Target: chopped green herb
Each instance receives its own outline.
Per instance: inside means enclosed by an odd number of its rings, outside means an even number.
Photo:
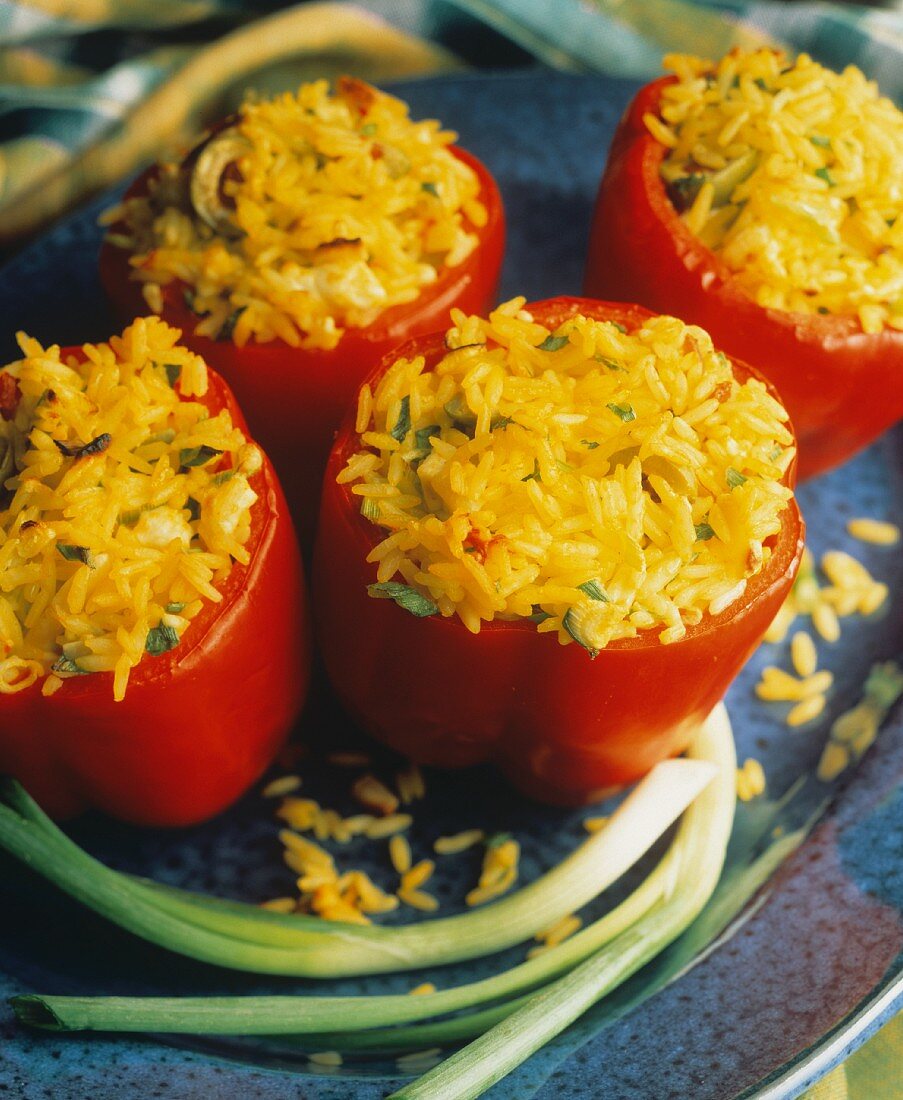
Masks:
[[[185,602],[171,602],[165,605],[165,611],[170,614],[179,614],[186,606]]]
[[[831,312],[828,308],[822,305],[817,307],[817,312],[822,315],[827,315]]]
[[[532,612],[529,619],[535,623],[540,623],[552,617],[551,614],[543,610],[540,605],[532,605]]]
[[[486,838],[485,845],[486,849],[494,849],[511,840],[513,835],[509,832],[499,832],[491,834]]]
[[[500,416],[492,419],[490,426],[490,431],[502,430],[506,429],[510,424],[514,422],[513,417],[507,416]]]
[[[577,586],[581,591],[591,599],[602,602],[609,602],[608,598],[598,581],[594,580],[590,580]]]
[[[783,452],[781,445],[776,445],[769,453],[769,460],[773,462],[777,461],[781,456]]]
[[[202,445],[194,448],[184,448],[180,450],[179,459],[182,470],[192,467],[196,467],[204,465],[213,458],[222,454],[222,451],[211,447],[207,445]]]
[[[581,439],[581,444],[585,445],[589,450],[593,450],[597,449],[601,444],[597,441],[593,441],[585,439]]]
[[[729,467],[726,472],[726,478],[728,485],[732,488],[738,487],[746,482],[747,478],[741,473],[733,467]]]
[[[441,432],[441,427],[435,424],[415,431],[415,440],[418,450],[429,452],[432,448],[430,440],[434,436],[439,436]]]
[[[145,446],[157,443],[171,443],[175,437],[175,431],[172,429],[167,429],[147,437],[141,446]]]
[[[588,652],[592,659],[598,656],[599,650],[587,643],[580,633],[576,626],[573,614],[573,609],[569,609],[565,614],[562,620],[562,626],[572,639]]]
[[[600,354],[596,354],[593,358],[595,362],[598,362],[604,365],[608,369],[614,371],[626,372],[626,368],[616,362],[615,361]]]
[[[396,582],[381,582],[368,585],[367,590],[369,595],[374,598],[391,599],[400,607],[417,617],[427,617],[438,613],[438,607],[436,603],[408,585]]]
[[[535,480],[541,482],[542,480],[539,468],[538,460],[534,459],[534,467],[533,472],[521,478],[521,482],[527,482],[531,480]]]
[[[171,388],[175,388],[176,383],[180,377],[182,366],[178,364],[164,364],[164,368],[168,382]]]
[[[542,350],[548,352],[556,352],[570,343],[568,335],[560,335],[558,336],[550,335],[545,338],[541,344],[537,346],[538,350]]]
[[[380,506],[378,500],[371,497],[364,497],[361,504],[360,513],[367,519],[373,522],[379,521],[380,513]]]
[[[85,547],[77,545],[57,543],[57,548],[62,557],[68,561],[77,561],[90,566],[91,562],[90,551]]]
[[[187,499],[185,507],[189,512],[190,519],[196,522],[199,518],[201,513],[201,504],[194,498],[190,496]]]
[[[812,144],[820,148],[831,148],[831,138],[824,136],[815,134],[809,136],[809,139]]]
[[[616,330],[622,334],[627,334],[627,330],[625,326],[618,322],[612,321],[610,323]]]
[[[814,174],[825,182],[830,186],[835,186],[836,181],[835,181],[826,167],[823,167],[816,170]]]
[[[421,190],[438,198],[439,196],[439,190],[436,183],[430,181],[421,183]]]
[[[633,407],[629,404],[622,406],[612,403],[608,403],[607,408],[620,418],[623,422],[630,422],[636,419],[636,415]]]
[[[758,77],[754,79],[754,84],[763,90],[767,90],[767,84],[763,77]]]
[[[398,418],[390,433],[393,438],[399,442],[403,442],[407,435],[411,426],[410,411],[410,395],[405,395],[401,400]]]
[[[160,624],[149,631],[146,638],[145,647],[147,653],[153,656],[160,655],[173,649],[179,644],[179,637],[177,632],[171,627]]]
[[[62,654],[51,666],[51,670],[56,673],[64,675],[84,675],[89,674],[87,670],[78,665],[74,660]]]
[[[667,184],[666,190],[672,204],[678,213],[682,213],[691,207],[705,181],[705,176],[700,174],[692,174],[685,177],[678,178]]]
[[[245,307],[240,307],[232,312],[226,319],[216,335],[215,339],[220,342],[227,341],[232,339],[236,323],[241,315],[244,311]]]
[[[377,131],[377,125],[374,123],[368,123],[361,127],[360,132],[361,135],[367,137],[373,136]]]
[[[712,527],[706,522],[704,522],[699,524],[695,525],[695,533],[697,541],[707,541],[713,537],[715,533]]]
[[[221,471],[213,476],[211,480],[212,484],[216,486],[222,485],[230,480],[234,477],[236,472],[235,469],[229,469],[227,470]]]

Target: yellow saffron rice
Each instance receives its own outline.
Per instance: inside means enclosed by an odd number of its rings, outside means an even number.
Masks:
[[[686,55],[667,55],[665,64],[679,79],[662,92],[661,117],[646,116],[648,130],[669,149],[661,171],[671,197],[690,229],[727,264],[744,290],[761,305],[781,310],[855,316],[866,333],[903,327],[903,113],[852,65],[839,74],[823,67],[804,54],[791,63],[781,52],[761,49],[749,53],[733,50],[717,63]]]
[[[495,618],[531,618],[565,644],[576,639],[592,653],[614,640],[652,629],[664,643],[676,641],[707,612],[718,614],[742,596],[749,578],[763,568],[791,491],[780,481],[795,453],[785,411],[757,379],[738,383],[726,358],[714,350],[707,333],[669,317],[653,317],[631,334],[610,322],[575,316],[551,332],[525,312],[523,298],[502,305],[486,320],[453,311],[445,357],[430,371],[422,358],[396,361],[372,392],[364,386],[359,405],[360,446],[337,477],[360,499],[362,514],[386,534],[368,556],[377,566],[376,581],[406,585],[446,616],[457,615],[473,633]]]
[[[13,378],[18,400],[12,419],[0,419],[0,693],[19,692],[44,676],[43,692],[52,693],[68,675],[114,672],[113,696],[122,700],[132,668],[174,647],[206,601],[218,602],[233,561],[247,563],[251,508],[257,497],[252,485],[262,458],[224,411],[214,416],[195,398],[208,390],[204,361],[177,343],[180,333],[156,318],[139,319],[107,344],[85,345],[83,364],[20,334],[23,357],[0,371],[6,393]]]
[[[216,135],[194,162],[163,164],[146,197],[128,199],[116,213],[123,219],[107,240],[127,251],[150,308],[158,313],[162,304],[160,287],[178,279],[189,288],[185,301],[198,316],[197,333],[215,338],[231,338],[239,345],[280,339],[293,346],[333,348],[346,328],[366,327],[389,307],[413,301],[447,268],[458,266],[477,246],[476,231],[487,222],[476,173],[447,149],[456,136],[434,120],[411,121],[405,104],[355,79],[343,78],[332,95],[325,80],[303,85],[297,93],[243,106],[234,125]]]

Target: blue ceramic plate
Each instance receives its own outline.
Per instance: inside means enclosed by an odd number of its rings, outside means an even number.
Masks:
[[[743,1096],[792,1097],[852,1050],[903,1002],[903,722],[897,710],[857,772],[829,789],[811,776],[832,718],[855,702],[871,663],[900,654],[903,559],[893,550],[851,544],[844,522],[856,514],[901,520],[901,438],[890,436],[843,468],[802,488],[799,494],[816,554],[831,546],[852,549],[895,594],[893,605],[867,619],[847,618],[838,644],[820,644],[821,663],[836,675],[827,713],[804,729],[790,730],[783,723],[783,708],[758,703],[751,690],[764,663],[787,663],[786,646],[762,647],[727,696],[741,758],[757,756],[768,775],[768,797],[741,807],[720,900],[676,948],[491,1091],[496,1100],[584,1097],[719,1100]],[[628,83],[542,73],[430,80],[403,87],[415,116],[440,116],[487,163],[502,186],[511,236],[502,291],[534,298],[579,292],[592,199],[616,120],[636,87]],[[298,1050],[254,1041],[175,1043],[151,1038],[58,1037],[27,1034],[0,1008],[0,1091],[12,1096],[83,1100],[128,1096],[241,1097],[372,1100],[385,1095],[400,1076],[395,1062],[371,1058],[316,1075]],[[325,992],[324,985],[222,973],[151,948],[100,921],[17,868],[0,862],[0,996],[27,991],[121,993]],[[176,833],[140,831],[92,818],[78,823],[74,837],[111,864],[181,885],[254,901],[290,891],[293,876],[281,863],[271,805],[252,794],[215,823]],[[39,241],[0,273],[5,357],[12,357],[11,331],[22,327],[43,340],[74,344],[114,332],[95,277],[98,202]],[[417,810],[410,840],[426,856],[435,835],[466,827],[512,831],[523,842],[523,878],[533,878],[555,862],[583,836],[582,814],[539,807],[500,790],[493,774],[479,771],[464,776],[428,775],[429,797]],[[755,856],[775,857],[774,828],[785,837],[817,817],[813,830],[711,951],[689,971],[684,965],[713,935],[715,911],[726,912],[747,892]],[[524,957],[520,947],[505,956],[408,977],[330,983],[329,992],[405,991],[425,979],[444,987],[483,976]],[[349,774],[318,766],[316,748],[304,767],[306,792],[348,812]],[[437,888],[445,911],[454,911],[477,872],[478,852],[444,860]],[[354,744],[355,731],[324,697],[303,731],[320,745]],[[392,882],[383,844],[356,842],[335,852],[341,866],[362,866],[388,887]]]

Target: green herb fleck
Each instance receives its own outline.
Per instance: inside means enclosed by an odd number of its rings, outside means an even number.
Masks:
[[[171,602],[165,605],[165,611],[170,614],[179,614],[186,606],[185,602]]]
[[[627,334],[627,330],[625,326],[618,322],[612,321],[608,323],[610,323],[616,330],[622,334]]]
[[[188,511],[191,520],[196,522],[199,518],[201,513],[201,505],[194,497],[188,496],[185,507]]]
[[[538,461],[534,458],[534,467],[533,472],[521,478],[521,482],[527,482],[531,480],[542,481]]]
[[[485,843],[485,848],[490,849],[497,848],[511,840],[513,835],[509,832],[497,832],[487,837]]]
[[[421,184],[421,190],[437,198],[439,197],[439,191],[437,183],[427,181],[422,183]]]
[[[215,486],[219,486],[229,481],[235,476],[236,470],[234,469],[228,469],[215,474],[211,479],[211,483]]]
[[[513,417],[509,416],[500,416],[492,419],[490,426],[490,431],[502,430],[506,429],[510,424],[514,422]]]
[[[364,497],[361,506],[360,511],[361,515],[372,522],[378,521],[380,516],[380,506],[377,499],[370,497]]]
[[[416,617],[427,617],[438,613],[438,607],[436,603],[408,585],[396,582],[381,582],[368,585],[367,590],[369,595],[374,598],[391,599],[400,607]]]
[[[180,378],[182,366],[178,364],[164,364],[164,370],[170,387],[175,388],[176,383]]]
[[[78,665],[74,660],[62,654],[51,666],[51,670],[56,673],[64,675],[85,675],[89,674],[87,670]]]
[[[614,371],[618,371],[626,373],[626,368],[611,359],[600,354],[593,355],[594,361],[603,364],[608,369]]]
[[[777,461],[781,456],[783,452],[781,445],[776,445],[769,453],[769,460],[773,462]]]
[[[713,529],[707,522],[702,522],[702,523],[695,525],[695,535],[697,541],[707,541],[716,535]]]
[[[745,483],[747,479],[745,476],[733,467],[729,467],[726,472],[726,479],[728,484],[731,488],[735,488]]]
[[[149,630],[146,638],[145,647],[147,653],[153,656],[158,656],[175,648],[179,643],[178,633],[171,627],[161,624]]]
[[[181,449],[179,455],[180,465],[182,470],[193,467],[201,466],[223,453],[222,451],[211,447],[207,445],[202,445],[197,447]]]
[[[636,419],[636,415],[633,408],[629,403],[623,406],[613,403],[608,403],[607,408],[620,418],[623,422],[630,422]]]
[[[817,312],[821,315],[828,315],[831,311],[826,307],[822,305],[817,307]]]
[[[369,137],[373,136],[377,131],[377,125],[374,123],[368,123],[361,127],[360,132],[361,136]]]
[[[820,148],[831,148],[831,139],[825,136],[814,134],[809,136],[809,139],[812,144]]]
[[[537,346],[538,350],[542,350],[548,352],[556,352],[570,343],[568,335],[550,335],[545,338],[541,344]]]
[[[220,328],[215,338],[216,340],[221,342],[228,341],[232,339],[235,327],[238,320],[246,307],[240,307],[232,312],[226,319]]]
[[[407,435],[411,426],[410,411],[410,399],[409,395],[405,395],[401,400],[399,414],[396,422],[390,433],[393,438],[399,442],[403,442]]]
[[[538,624],[552,617],[551,614],[542,609],[541,605],[533,605],[531,614],[528,618],[533,622]]]
[[[577,586],[579,590],[593,600],[603,602],[609,602],[608,598],[598,581],[594,580],[590,580]]]
[[[435,424],[415,431],[415,440],[418,450],[428,452],[432,451],[431,438],[434,436],[439,436],[441,432],[441,427]]]
[[[814,174],[830,186],[834,187],[836,182],[832,177],[828,168],[823,167],[816,170]]]
[[[90,566],[91,562],[90,551],[84,546],[69,544],[57,543],[57,548],[62,557],[68,561],[77,561]]]
[[[587,651],[592,659],[598,656],[599,650],[593,647],[586,642],[575,627],[573,621],[572,610],[568,609],[562,620],[562,626],[571,638]]]

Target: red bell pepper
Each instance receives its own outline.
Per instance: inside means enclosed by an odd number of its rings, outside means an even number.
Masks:
[[[207,602],[185,631],[178,646],[158,656],[146,655],[131,673],[124,700],[113,701],[113,672],[67,677],[55,693],[43,697],[40,681],[21,692],[0,695],[0,772],[15,776],[51,815],[65,819],[93,806],[124,821],[153,826],[182,826],[205,820],[232,803],[261,775],[283,743],[302,707],[309,681],[310,648],[308,615],[301,560],[284,497],[270,460],[264,457],[262,469],[249,479],[259,498],[252,506],[248,565],[234,562],[217,604]],[[213,415],[226,408],[234,424],[247,433],[246,423],[227,385],[211,371],[204,403]],[[73,347],[63,354],[80,354]]]
[[[561,646],[555,637],[538,633],[533,622],[493,620],[473,636],[457,618],[414,617],[391,601],[370,598],[366,587],[376,580],[376,567],[364,559],[385,533],[359,515],[359,499],[334,479],[360,446],[351,414],[341,429],[326,470],[314,564],[314,609],[318,639],[330,678],[341,702],[366,731],[419,763],[451,768],[494,761],[521,790],[544,801],[578,805],[639,777],[659,761],[685,750],[695,725],[711,711],[760,640],[789,591],[803,551],[803,524],[795,501],[789,502],[767,565],[749,581],[745,595],[717,617],[707,615],[678,642],[662,645],[655,630],[609,644],[594,660],[578,645]],[[619,322],[632,331],[650,314],[640,307],[561,297],[526,306],[538,321],[553,328],[577,313]],[[398,358],[425,355],[428,370],[447,352],[443,333],[410,341],[380,365],[370,385]],[[757,373],[733,360],[735,376],[742,380]]]
[[[365,329],[346,329],[338,345],[332,350],[294,348],[279,340],[237,346],[230,340],[216,341],[192,332],[199,319],[185,306],[181,282],[164,287],[163,320],[182,330],[182,342],[203,357],[232,387],[258,440],[270,456],[278,472],[303,543],[312,539],[324,466],[339,423],[364,378],[386,353],[411,336],[434,331],[456,306],[469,313],[485,311],[493,304],[504,250],[505,224],[501,197],[493,177],[479,159],[452,145],[449,150],[477,173],[481,188],[479,198],[489,214],[486,226],[476,231],[480,243],[460,265],[448,268],[412,302],[390,308]],[[125,320],[149,312],[138,283],[132,280],[127,251],[104,243],[100,257],[100,280],[115,309]],[[150,173],[143,174],[129,189],[127,198],[142,194]]]
[[[697,239],[683,223],[667,195],[659,170],[667,149],[652,137],[643,121],[644,113],[658,114],[662,89],[675,78],[666,76],[644,87],[628,108],[616,132],[596,202],[584,288],[589,296],[639,302],[659,313],[669,313],[706,329],[717,346],[756,367],[775,385],[798,433],[800,477],[807,478],[837,465],[878,437],[903,415],[903,332],[887,329],[877,334],[865,334],[855,317],[787,312],[761,307],[741,289],[723,261]]]

